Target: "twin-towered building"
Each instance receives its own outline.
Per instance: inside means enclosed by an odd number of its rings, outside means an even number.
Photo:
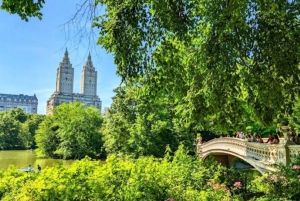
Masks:
[[[101,111],[101,105],[102,103],[100,99],[97,94],[97,72],[94,67],[91,60],[91,56],[89,55],[86,63],[83,67],[82,73],[81,88],[81,93],[73,93],[74,77],[74,69],[71,64],[68,56],[68,52],[66,49],[63,60],[60,64],[59,68],[57,69],[56,90],[51,96],[47,102],[46,115],[51,114],[53,109],[59,105],[65,102],[73,102],[78,101],[85,104],[89,106],[94,106]]]

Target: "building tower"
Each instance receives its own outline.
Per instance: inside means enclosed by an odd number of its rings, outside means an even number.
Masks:
[[[92,63],[90,53],[87,60],[87,61],[82,71],[81,93],[88,96],[97,96],[97,71],[95,71],[95,68],[94,68]]]
[[[57,70],[56,89],[56,91],[59,95],[60,93],[65,94],[72,94],[73,92],[74,71],[74,68],[72,68],[72,64],[70,62],[67,49],[66,49],[63,60],[60,64],[59,68]]]
[[[60,64],[58,69],[57,69],[56,90],[47,101],[46,115],[51,115],[53,110],[60,105],[64,103],[69,103],[78,101],[79,102],[86,105],[87,107],[91,106],[95,107],[101,111],[102,103],[101,99],[97,96],[97,72],[94,67],[92,63],[90,53],[86,63],[83,67],[82,73],[81,88],[81,93],[74,93],[73,90],[74,74],[74,70],[71,63],[70,63],[67,50],[66,51],[63,60]]]

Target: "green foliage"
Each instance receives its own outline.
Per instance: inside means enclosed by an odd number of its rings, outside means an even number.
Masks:
[[[98,158],[103,153],[102,148],[102,144],[100,129],[102,125],[103,119],[99,110],[93,107],[88,107],[78,102],[73,103],[66,103],[62,104],[53,110],[53,114],[51,116],[47,116],[44,121],[40,125],[36,135],[36,142],[38,147],[38,152],[40,155],[54,157],[61,157],[65,159],[79,159],[83,158],[87,155],[93,158]]]
[[[115,89],[116,94],[113,98],[113,102],[105,117],[105,123],[103,129],[104,138],[106,151],[109,153],[122,154],[131,154],[135,156],[139,156],[152,155],[158,157],[162,157],[164,154],[165,148],[168,144],[172,150],[175,150],[178,146],[180,142],[184,144],[192,149],[192,143],[195,138],[193,132],[180,123],[180,115],[175,114],[173,110],[175,103],[168,95],[161,94],[152,99],[148,99],[148,95],[143,93],[146,87],[134,82],[129,82],[124,86],[122,86]]]
[[[105,164],[100,165],[95,161],[91,161],[87,158],[76,162],[69,166],[61,166],[54,168],[45,168],[42,172],[32,173],[26,173],[18,172],[12,169],[0,173],[0,199],[3,200],[74,200],[101,200],[105,201],[122,200],[130,200],[134,201],[143,200],[151,201],[156,200],[165,200],[172,198],[177,201],[193,200],[197,201],[210,200],[229,200],[230,194],[222,184],[218,184],[223,187],[214,190],[212,186],[205,185],[209,181],[213,181],[217,184],[219,181],[219,173],[223,168],[215,163],[210,166],[192,157],[187,155],[182,146],[175,154],[173,158],[166,157],[162,159],[156,159],[152,157],[141,157],[138,159],[121,159],[113,155],[109,156]]]
[[[15,120],[21,122],[19,123],[23,123],[28,119],[26,118],[30,115],[26,115],[22,109],[20,108],[15,108],[17,109],[12,109],[8,111],[8,116],[9,116]]]
[[[300,191],[298,187],[299,187],[300,183],[300,156],[296,157],[292,163],[292,166],[285,166],[283,165],[279,166],[279,171],[275,172],[270,172],[266,174],[261,178],[257,179],[256,184],[257,188],[266,194],[264,197],[258,200],[298,200],[300,196]]]
[[[49,117],[46,117],[45,119],[40,125],[37,131],[36,130],[36,134],[35,138],[38,146],[38,148],[36,151],[39,156],[45,157],[49,156],[51,157],[55,157],[54,151],[56,150],[57,146],[59,143],[59,139],[57,135],[58,126],[55,125],[53,119]]]
[[[299,47],[300,37],[299,33],[300,29],[299,17],[300,13],[300,5],[298,1],[276,1],[268,0],[244,1],[198,0],[153,1],[147,0],[96,0],[97,4],[105,6],[106,12],[94,20],[94,26],[100,28],[100,35],[98,43],[114,54],[115,62],[118,68],[117,72],[125,80],[145,78],[147,87],[148,99],[152,99],[163,92],[175,102],[174,112],[180,114],[182,119],[201,130],[227,131],[237,129],[249,114],[252,120],[263,125],[274,125],[274,120],[286,114],[290,116],[293,101],[300,91]]]
[[[21,145],[21,140],[19,137],[19,136],[21,133],[21,123],[11,118],[7,115],[3,115],[1,118],[0,123],[0,148],[3,149],[14,149],[21,146],[23,147],[22,143]]]
[[[36,132],[41,122],[45,119],[45,115],[41,115],[29,114],[27,116],[26,125],[24,126],[27,126],[30,133],[29,140],[30,138],[30,145],[27,147],[35,148],[36,146],[35,138]]]
[[[300,130],[300,99],[298,96],[294,101],[293,113],[292,114],[290,118],[289,119],[290,124],[299,132]]]
[[[202,161],[189,155],[187,150],[181,146],[174,154],[170,154],[168,150],[164,158],[144,157],[140,157],[136,159],[111,155],[107,159],[105,164],[99,165],[99,161],[93,161],[88,157],[69,166],[60,166],[53,168],[46,168],[39,172],[24,173],[16,170],[12,167],[5,171],[0,171],[0,200],[74,200],[134,200],[166,200],[170,197],[176,201],[196,200],[194,201],[213,200],[233,200],[237,201],[250,200],[262,201],[273,200],[297,200],[299,197],[299,171],[300,167],[299,158],[296,158],[293,162],[293,166],[284,166],[280,167],[280,171],[266,174],[251,182],[248,176],[246,180],[246,172],[241,172],[225,168],[216,163],[212,158]]]
[[[25,114],[21,108],[16,108],[18,109],[13,109],[9,111],[0,112],[0,149],[20,149],[33,148],[35,145],[34,134],[35,136],[35,131],[40,123],[44,117],[43,115],[31,114]]]
[[[275,134],[276,132],[277,127],[275,126],[265,126],[267,127],[258,124],[254,122],[252,122],[248,124],[250,126],[246,127],[246,132],[249,133],[253,133],[254,135],[258,135],[258,134],[262,137],[268,137],[270,133],[271,134]]]
[[[22,20],[28,21],[28,17],[38,17],[41,21],[42,17],[42,13],[39,11],[42,9],[43,5],[45,2],[45,0],[17,0],[19,1],[11,0],[2,0],[2,2],[1,9],[2,9],[10,13],[11,14],[17,14],[20,16]]]

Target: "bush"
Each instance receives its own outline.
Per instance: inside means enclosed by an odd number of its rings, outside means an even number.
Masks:
[[[276,172],[270,172],[266,174],[255,182],[257,187],[260,191],[264,192],[265,194],[266,195],[259,199],[261,200],[265,199],[278,200],[298,200],[300,196],[300,191],[299,187],[300,183],[300,157],[298,156],[299,157],[295,158],[290,166],[286,166],[282,165],[279,166],[279,170]]]
[[[190,156],[186,152],[183,147],[180,147],[173,157],[168,154],[162,159],[158,159],[151,157],[142,157],[138,159],[120,159],[113,155],[109,157],[104,165],[99,165],[98,161],[92,161],[88,158],[74,163],[70,166],[59,166],[55,168],[45,168],[42,172],[32,173],[24,173],[11,169],[0,173],[0,200],[7,200],[93,200],[132,200],[173,200],[177,201],[192,200],[229,200],[230,194],[226,185],[221,183],[220,173],[225,169],[214,162],[206,163]],[[210,183],[214,185],[206,185]]]

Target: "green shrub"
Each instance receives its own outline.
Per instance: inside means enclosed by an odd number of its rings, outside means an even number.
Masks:
[[[300,157],[298,156],[293,160],[291,165],[289,166],[280,165],[278,171],[276,172],[270,172],[266,174],[265,174],[260,178],[255,181],[256,186],[258,190],[262,191],[262,192],[266,195],[259,199],[260,200],[265,200],[263,199],[270,200],[298,200],[300,196],[300,191],[299,187],[300,183]]]
[[[20,200],[24,201],[49,200],[101,200],[108,201],[119,200],[142,201],[170,200],[180,201],[189,200],[229,200],[230,193],[226,185],[221,183],[222,179],[219,173],[224,171],[224,168],[214,162],[206,163],[188,155],[182,146],[176,151],[173,157],[168,154],[163,158],[159,159],[152,157],[142,157],[138,159],[121,159],[114,155],[109,156],[105,164],[101,165],[96,161],[92,161],[88,158],[76,162],[70,166],[59,166],[55,168],[46,168],[41,172],[24,173],[11,169],[0,173],[0,200]]]

